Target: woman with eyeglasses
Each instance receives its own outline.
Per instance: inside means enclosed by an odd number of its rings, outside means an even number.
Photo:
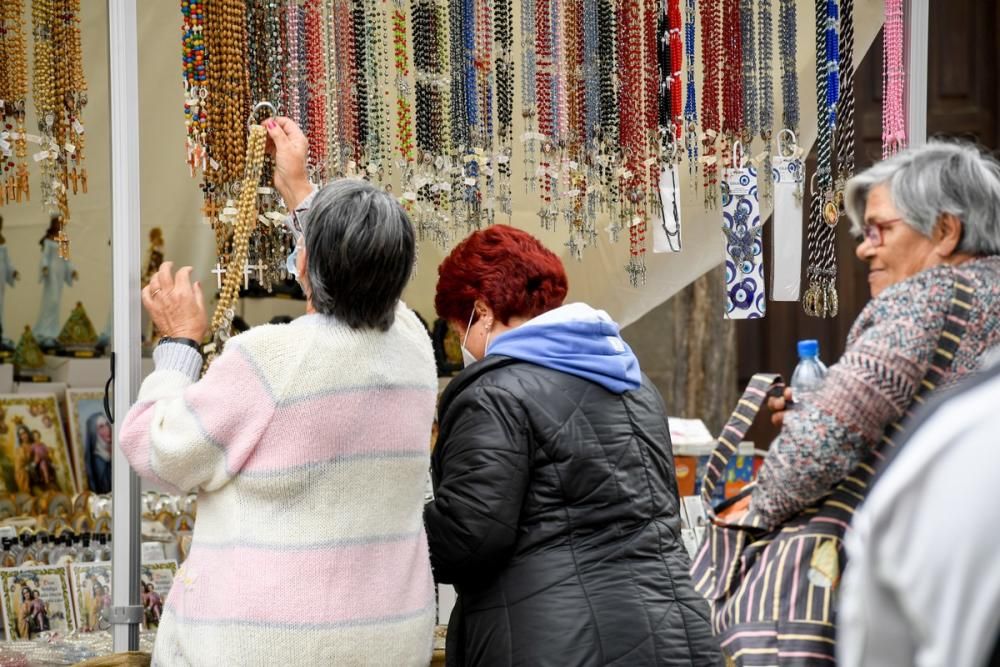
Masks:
[[[950,369],[945,369],[945,384],[951,384],[979,367],[983,355],[1000,340],[1000,164],[971,144],[937,141],[899,154],[864,171],[847,183],[845,205],[859,243],[855,254],[869,266],[869,282],[872,298],[852,326],[843,356],[831,367],[825,381],[815,391],[794,397],[795,409],[787,411],[785,399],[771,398],[772,420],[783,427],[762,465],[751,503],[769,527],[775,527],[829,493],[872,449],[888,425],[904,416],[929,365],[952,301],[956,273],[964,276],[973,288],[969,322]]]

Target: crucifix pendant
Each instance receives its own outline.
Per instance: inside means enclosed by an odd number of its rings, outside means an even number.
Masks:
[[[625,268],[627,273],[628,273],[631,286],[637,288],[645,284],[645,277],[646,269],[645,264],[636,257],[632,256]]]
[[[215,274],[217,278],[217,289],[221,290],[222,286],[222,276],[226,273],[226,269],[222,268],[221,264],[217,262],[215,269],[212,270],[211,273]]]

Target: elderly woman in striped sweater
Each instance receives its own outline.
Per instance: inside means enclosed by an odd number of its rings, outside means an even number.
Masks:
[[[296,215],[292,225],[300,232],[295,263],[307,300],[307,314],[288,324],[259,326],[231,339],[202,379],[198,346],[208,327],[199,283],[192,283],[190,266],[173,273],[167,261],[143,291],[143,302],[163,338],[154,352],[155,371],[145,380],[121,430],[121,444],[133,468],[144,477],[199,494],[199,515],[191,551],[165,603],[153,660],[160,665],[427,665],[431,655],[435,602],[422,511],[437,383],[431,343],[415,314],[398,301],[415,262],[415,234],[407,215],[388,194],[363,181],[340,180],[314,192],[305,172],[306,138],[290,120],[279,118],[266,123],[276,161],[275,184]]]

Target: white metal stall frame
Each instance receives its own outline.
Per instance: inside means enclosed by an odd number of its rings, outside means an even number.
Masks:
[[[123,419],[136,397],[140,381],[140,235],[138,67],[136,0],[108,0],[109,29],[112,214],[113,296],[113,350],[115,442]],[[139,482],[120,449],[115,447],[113,471],[113,540],[112,613],[114,652],[138,650],[139,625],[143,616],[138,587],[141,562]],[[929,0],[907,0],[907,134],[910,147],[926,143],[928,32]]]
[[[117,444],[122,422],[137,394],[141,374],[140,359],[140,183],[138,62],[136,0],[108,0],[109,32],[109,49],[111,206],[112,218],[113,339],[112,370],[113,375],[114,435]],[[112,558],[112,604],[113,644],[115,652],[138,650],[139,629],[143,614],[139,593],[140,566],[141,568],[139,481],[120,448],[114,447],[112,497],[112,530],[114,536]]]

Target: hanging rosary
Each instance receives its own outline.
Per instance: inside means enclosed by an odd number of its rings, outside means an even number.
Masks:
[[[721,119],[719,113],[720,89],[722,73],[722,39],[721,22],[722,18],[720,0],[703,0],[700,4],[702,35],[702,61],[701,132],[703,175],[704,201],[706,209],[714,209],[718,206],[719,186],[719,171],[721,164],[719,153],[719,141],[721,130]]]
[[[779,31],[779,50],[781,75],[782,113],[782,127],[793,135],[797,135],[799,130],[800,112],[797,72],[797,21],[795,0],[780,0]]]
[[[743,68],[742,59],[743,51],[740,18],[740,0],[723,0],[722,7],[722,125],[722,134],[721,159],[723,169],[733,167],[735,158],[733,148],[735,141],[739,140],[743,132],[744,119],[743,106],[742,76]]]
[[[742,52],[741,69],[741,85],[743,120],[738,136],[747,155],[752,155],[752,142],[758,132],[759,120],[759,101],[757,47],[755,28],[754,0],[738,0],[740,43]]]
[[[622,83],[620,127],[621,147],[624,158],[620,187],[623,194],[620,214],[629,231],[629,261],[625,268],[631,285],[635,287],[645,284],[646,268],[645,260],[646,248],[647,218],[653,213],[652,182],[658,182],[659,168],[658,155],[654,155],[650,145],[657,126],[658,105],[657,101],[656,42],[657,0],[646,0],[642,3],[625,3],[619,24],[619,58]]]
[[[777,153],[772,159],[773,198],[774,202],[772,244],[773,259],[771,299],[778,301],[798,301],[801,291],[803,183],[805,179],[805,167],[802,157],[803,152],[797,143],[799,107],[796,54],[796,13],[795,0],[780,0],[779,13],[779,47],[782,107],[782,129],[778,134]],[[770,68],[762,63],[762,70]]]
[[[513,53],[514,18],[513,13],[513,0],[495,0],[493,8],[494,12],[494,49],[496,54],[494,66],[496,87],[497,152],[494,158],[494,168],[497,179],[497,199],[500,211],[509,218],[512,214],[511,185],[511,162],[513,151],[514,70]]]
[[[837,175],[835,181],[835,189],[834,202],[837,208],[838,217],[845,216],[844,201],[844,190],[847,182],[855,173],[855,137],[854,118],[855,114],[854,71],[854,25],[853,10],[854,0],[840,0],[839,69],[839,97],[837,107],[836,144],[837,154]]]
[[[679,0],[670,0],[659,17],[658,33],[659,97],[659,133],[661,144],[662,171],[658,178],[660,219],[659,229],[654,230],[653,241],[653,252],[677,252],[681,250],[681,226],[679,180],[678,166],[683,154],[681,143],[684,122],[683,115],[683,90],[681,80],[681,69],[683,65],[682,24]]]
[[[286,259],[294,246],[294,241],[284,223],[288,210],[275,190],[270,185],[273,181],[273,165],[266,160],[262,168],[262,182],[268,184],[258,188],[257,223],[250,237],[247,264],[243,287],[249,288],[250,277],[263,289],[271,294],[275,285],[287,279]],[[285,57],[282,48],[282,10],[272,0],[252,0],[247,5],[247,26],[248,38],[247,61],[249,80],[250,99],[281,99]],[[232,213],[225,216],[218,222],[226,225],[223,229],[227,231],[232,220]],[[220,252],[220,269],[227,254]],[[280,106],[273,110],[275,115],[280,114]],[[318,11],[318,7],[311,7],[309,11]]]
[[[816,78],[818,118],[818,159],[810,195],[810,217],[807,235],[808,259],[807,276],[809,284],[803,299],[803,308],[807,315],[824,318],[834,318],[839,310],[836,289],[836,267],[835,226],[840,216],[834,201],[833,185],[832,144],[836,120],[839,82],[839,45],[837,33],[838,9],[836,0],[816,0],[816,37],[817,59]]]
[[[323,29],[324,21],[323,11],[319,0],[306,0],[303,10],[304,39],[302,43],[305,57],[306,85],[306,112],[309,141],[309,151],[307,163],[313,179],[317,182],[323,182],[327,180],[326,168],[327,164],[327,83],[328,79],[324,49]]]
[[[239,296],[239,289],[249,271],[247,264],[250,239],[257,222],[257,190],[261,180],[267,134],[265,129],[258,123],[258,119],[252,114],[250,118],[247,151],[244,162],[245,172],[237,194],[238,198],[232,228],[232,251],[211,323],[212,341],[206,348],[206,368],[220,352],[232,333],[232,323],[235,316],[235,306]],[[262,107],[269,107],[273,111],[273,105],[265,102],[254,106],[254,114]]]
[[[694,188],[698,187],[698,138],[695,72],[695,31],[696,15],[695,0],[685,0],[684,23],[684,53],[686,93],[684,116],[685,143],[687,151],[689,177]]]
[[[70,220],[68,193],[87,192],[87,172],[82,167],[83,139],[84,129],[81,119],[82,108],[87,104],[86,83],[83,76],[79,26],[79,0],[35,0],[32,4],[32,27],[34,39],[34,94],[41,150],[32,157],[40,164],[43,204],[50,214],[59,217],[59,231],[57,237],[60,257],[69,259],[69,242],[67,230]]]
[[[759,172],[764,177],[759,181],[761,189],[761,199],[767,202],[772,201],[772,128],[774,123],[773,44],[773,9],[772,0],[756,0],[759,1],[757,19],[757,79],[759,87],[759,135],[763,142],[763,152],[759,159]]]
[[[205,101],[208,97],[207,78],[207,62],[204,31],[205,19],[205,0],[181,0],[181,10],[183,18],[182,29],[182,55],[185,97],[184,102],[184,111],[186,131],[186,154],[191,176],[207,169],[207,119]]]
[[[337,92],[339,85],[337,78],[339,73],[335,43],[336,18],[334,6],[336,0],[326,0],[323,4],[321,33],[325,75],[325,91],[326,163],[322,170],[328,179],[341,175],[341,142],[339,118],[339,102]]]
[[[27,165],[27,143],[25,122],[27,103],[27,49],[22,16],[23,0],[5,0],[0,7],[0,122],[3,133],[0,137],[0,160],[2,164],[0,171],[0,205],[30,201],[30,192]]]
[[[907,146],[906,125],[904,113],[905,71],[903,58],[904,38],[904,0],[885,0],[885,20],[883,34],[883,133],[882,137],[883,159],[889,157]]]

